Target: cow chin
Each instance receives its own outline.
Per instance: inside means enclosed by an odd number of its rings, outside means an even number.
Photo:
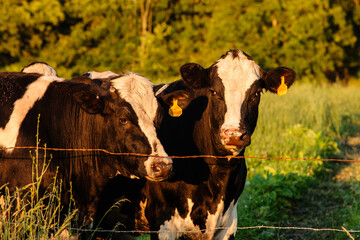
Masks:
[[[233,139],[226,139],[221,141],[225,149],[231,152],[233,156],[237,156],[244,150],[246,146],[250,145],[250,138],[247,138],[243,140],[238,140],[238,138],[235,142]]]
[[[224,147],[229,151],[231,152],[234,157],[238,156],[244,148],[245,147],[240,147],[233,145],[225,145]]]

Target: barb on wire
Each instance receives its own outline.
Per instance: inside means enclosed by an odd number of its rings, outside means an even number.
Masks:
[[[315,161],[322,161],[331,162],[329,161],[338,162],[360,162],[360,159],[356,160],[357,159],[336,159],[304,158],[282,157],[267,157],[245,156],[231,156],[233,155],[225,156],[203,155],[181,156],[160,156],[156,155],[157,158],[169,158],[178,159],[197,158],[201,158],[224,159],[251,159],[270,160],[274,159],[275,160],[292,160]],[[52,151],[85,152],[102,152],[110,155],[125,156],[151,157],[156,157],[153,155],[137,153],[117,153],[113,152],[103,149],[72,149],[41,147],[37,147],[25,146],[23,147],[12,147],[4,148],[0,149],[0,151],[3,151],[17,149],[38,149]]]

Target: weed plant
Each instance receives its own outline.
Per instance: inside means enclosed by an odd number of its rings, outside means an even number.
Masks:
[[[46,155],[46,150],[44,150],[44,160],[40,159],[40,155],[38,146],[39,140],[37,135],[37,147],[34,153],[30,152],[31,160],[29,157],[28,161],[33,161],[32,176],[32,183],[15,190],[11,192],[6,184],[0,187],[0,240],[28,239],[33,240],[44,239],[59,239],[64,230],[67,230],[75,219],[78,211],[72,210],[74,206],[69,206],[69,210],[66,218],[62,222],[61,215],[63,208],[61,204],[62,188],[62,182],[58,179],[56,174],[51,182],[46,189],[44,193],[40,190],[41,183],[51,161],[51,156],[48,161]],[[72,231],[68,231],[70,235]]]

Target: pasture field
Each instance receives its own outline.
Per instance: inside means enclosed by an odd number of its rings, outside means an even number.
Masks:
[[[239,201],[238,212],[239,218],[238,227],[260,226],[326,228],[339,229],[343,226],[348,230],[360,230],[360,162],[332,162],[301,160],[271,159],[262,160],[247,158],[248,175],[246,187]],[[304,84],[295,84],[285,96],[281,97],[268,93],[264,94],[260,103],[258,124],[252,139],[252,143],[245,153],[246,156],[327,159],[331,158],[360,160],[360,87],[336,85],[317,86]],[[352,239],[344,232],[300,230],[288,229],[263,229],[239,230],[235,239]],[[350,234],[356,239],[360,239],[360,232]]]
[[[342,226],[348,230],[360,230],[360,162],[331,162],[300,160],[268,159],[264,160],[247,158],[248,176],[244,192],[240,197],[238,212],[238,227],[264,226],[285,227],[331,228],[340,229]],[[324,159],[332,158],[341,159],[360,159],[360,87],[336,85],[317,86],[304,84],[296,84],[282,97],[268,93],[263,94],[259,110],[259,120],[250,146],[244,155],[251,157],[278,157]],[[60,200],[60,190],[56,187],[59,183],[55,179],[46,196],[40,196],[36,191],[38,184],[30,185],[12,195],[8,194],[0,197],[0,239],[46,239],[50,235],[59,240],[61,230],[81,226],[75,222],[77,211],[70,210],[65,223],[60,225],[59,220]],[[351,239],[345,232],[255,228],[238,231],[235,239]],[[353,238],[360,239],[360,232],[350,234]],[[41,172],[33,178],[41,181]],[[10,208],[16,209],[15,214],[10,214]]]

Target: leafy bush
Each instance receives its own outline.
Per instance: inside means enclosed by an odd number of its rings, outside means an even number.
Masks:
[[[244,192],[240,198],[238,206],[239,207],[238,216],[238,227],[258,226],[262,225],[269,226],[282,226],[282,223],[291,216],[291,210],[294,200],[299,199],[309,186],[314,183],[307,178],[301,177],[294,174],[284,175],[272,175],[270,174],[265,177],[258,175],[254,176],[251,180],[247,182]],[[274,239],[275,230],[271,229],[262,230],[241,230],[237,232],[236,239],[254,239],[254,235],[258,237],[255,239]]]

